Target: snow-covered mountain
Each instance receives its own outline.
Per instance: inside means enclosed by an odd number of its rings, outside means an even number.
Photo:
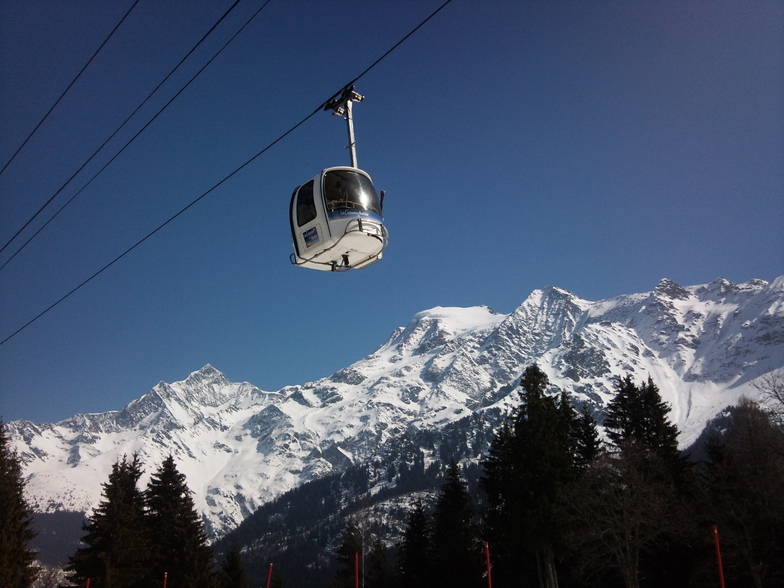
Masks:
[[[737,285],[721,279],[706,285],[683,287],[665,279],[651,292],[589,302],[555,286],[533,292],[513,313],[504,316],[486,308],[436,308],[416,314],[408,325],[397,329],[376,352],[324,379],[267,393],[248,383],[234,383],[209,364],[176,384],[160,383],[145,395],[117,412],[76,416],[58,423],[38,425],[23,420],[7,423],[9,435],[23,462],[28,500],[36,511],[89,510],[96,505],[112,464],[124,454],[139,453],[150,472],[170,453],[174,455],[214,536],[221,536],[234,527],[260,505],[313,478],[378,456],[405,434],[439,430],[472,415],[494,415],[494,423],[517,402],[516,383],[525,368],[535,362],[548,374],[554,389],[567,390],[576,405],[588,404],[598,414],[613,394],[613,378],[630,373],[639,381],[651,376],[672,408],[671,417],[680,429],[683,447],[694,441],[707,421],[743,394],[754,395],[753,379],[784,366],[784,275],[770,283],[759,280]],[[439,455],[432,447],[427,459]]]

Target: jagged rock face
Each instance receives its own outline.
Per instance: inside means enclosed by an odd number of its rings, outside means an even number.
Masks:
[[[601,419],[601,410],[612,396],[614,377],[631,373],[638,381],[651,376],[672,408],[671,417],[681,430],[683,446],[695,439],[705,423],[742,393],[753,394],[749,381],[784,365],[784,280],[784,276],[770,283],[758,280],[738,285],[719,279],[708,285],[684,287],[663,279],[653,291],[589,303],[555,286],[535,291],[510,315],[497,314],[487,308],[437,308],[417,314],[407,326],[398,328],[376,352],[322,380],[267,393],[247,383],[234,383],[209,364],[180,383],[160,383],[148,393],[117,412],[76,416],[56,424],[8,423],[8,431],[26,469],[28,498],[35,510],[88,510],[96,505],[112,464],[124,454],[139,453],[150,472],[171,453],[187,479],[210,532],[217,537],[234,527],[261,504],[298,485],[333,471],[380,456],[404,436],[410,440],[419,432],[437,431],[470,417],[483,417],[485,422],[496,422],[518,402],[516,387],[523,369],[535,362],[549,375],[554,393],[564,389],[576,404],[588,404]],[[438,446],[426,449],[427,460],[438,458]]]

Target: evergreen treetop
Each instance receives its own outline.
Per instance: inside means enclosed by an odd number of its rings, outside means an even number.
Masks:
[[[134,454],[130,460],[125,455],[113,465],[107,482],[103,484],[103,498],[83,528],[86,534],[81,540],[85,547],[80,547],[70,561],[66,570],[72,573],[70,580],[75,586],[83,586],[89,577],[93,588],[135,588],[144,584],[150,553],[147,544],[143,495],[136,486],[142,473],[142,466],[138,455]]]
[[[617,394],[608,405],[604,425],[613,447],[627,458],[635,460],[639,467],[654,471],[680,485],[684,483],[689,471],[687,459],[680,454],[678,447],[678,428],[667,418],[671,408],[662,400],[659,390],[650,377],[646,383],[635,385],[630,375],[617,380]]]
[[[0,531],[0,586],[7,588],[28,588],[37,577],[37,569],[34,564],[35,554],[27,545],[37,534],[33,531],[32,512],[23,496],[24,486],[19,458],[11,449],[2,420],[0,420]]]
[[[357,574],[362,575],[361,565],[362,561],[361,555],[363,551],[363,544],[360,530],[353,520],[349,519],[346,524],[341,543],[338,548],[336,556],[336,560],[338,565],[332,585],[333,588],[353,588],[355,585],[355,579]]]
[[[197,512],[184,475],[177,470],[173,457],[169,455],[151,478],[145,492],[147,511],[148,540],[152,551],[152,585],[162,585],[165,573],[167,578],[167,588],[195,588],[211,581],[213,558],[202,521]]]
[[[543,586],[556,586],[555,556],[565,532],[563,519],[560,515],[563,493],[576,475],[576,456],[579,445],[577,431],[578,417],[564,393],[557,397],[547,394],[548,377],[536,364],[527,367],[521,379],[521,404],[500,429],[483,464],[485,473],[481,483],[488,501],[487,515],[488,537],[494,553],[499,581],[513,583],[531,582],[536,576]]]
[[[377,535],[374,541],[368,556],[365,588],[391,588],[392,584],[392,579],[387,556],[386,550],[380,536]]]
[[[617,390],[616,395],[607,407],[607,417],[604,422],[609,439],[617,446],[630,443],[642,445],[644,450],[664,456],[676,454],[678,450],[678,428],[670,422],[667,416],[671,409],[662,399],[658,388],[650,377],[638,387],[634,383],[631,376],[623,377],[619,377],[616,384]]]
[[[451,586],[457,588],[475,586],[481,577],[481,554],[473,502],[460,473],[460,467],[453,459],[447,467],[445,482],[442,487],[433,517],[432,554],[433,559],[432,580],[436,585]]]
[[[401,542],[398,547],[398,574],[401,579],[401,584],[413,588],[424,588],[430,585],[431,562],[430,558],[431,546],[431,525],[422,500],[418,499],[410,511]]]
[[[218,588],[250,588],[250,584],[245,567],[243,563],[240,548],[238,543],[234,541],[230,544],[228,553],[226,554],[218,574]]]
[[[579,415],[575,421],[573,430],[574,444],[574,464],[575,468],[578,472],[582,472],[593,462],[598,458],[602,450],[602,445],[596,422],[592,415],[590,410],[587,405],[584,405]]]

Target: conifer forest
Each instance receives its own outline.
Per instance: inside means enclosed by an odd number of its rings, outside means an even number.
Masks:
[[[61,581],[54,584],[37,562],[29,543],[35,534],[33,513],[25,501],[19,461],[0,432],[0,587],[13,588],[69,586],[95,588],[217,588],[302,587],[346,588],[441,587],[466,588],[536,586],[541,588],[608,587],[784,587],[784,391],[780,371],[759,383],[763,404],[744,399],[715,419],[691,449],[679,451],[677,427],[667,418],[670,410],[653,379],[636,383],[631,377],[617,378],[615,396],[600,416],[572,405],[566,395],[551,394],[546,374],[534,364],[525,370],[518,389],[520,401],[478,455],[466,454],[458,440],[442,449],[437,460],[427,464],[417,442],[403,447],[397,465],[377,463],[349,469],[306,484],[261,507],[233,532],[210,545],[184,477],[171,457],[158,465],[144,489],[138,484],[145,466],[135,454],[119,460],[102,486],[102,502],[84,521],[80,546],[69,558]],[[395,486],[371,494],[368,480],[375,475],[397,480]]]

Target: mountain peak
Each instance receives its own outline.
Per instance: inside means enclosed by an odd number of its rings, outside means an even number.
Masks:
[[[685,300],[689,299],[691,296],[690,292],[673,281],[666,278],[663,278],[659,283],[654,290],[654,294],[660,294],[672,299]]]
[[[417,313],[403,330],[397,329],[384,347],[394,347],[399,351],[413,349],[415,354],[425,354],[466,333],[481,331],[494,327],[506,318],[506,315],[496,313],[487,306],[478,306],[474,307],[436,307]]]
[[[707,289],[710,292],[717,292],[723,294],[734,290],[738,287],[736,285],[723,277],[719,277],[714,280],[708,284]]]
[[[544,287],[543,292],[545,297],[551,296],[561,298],[577,298],[577,296],[571,292],[565,289],[555,286],[550,286]]]
[[[199,382],[203,384],[209,383],[212,384],[224,384],[229,382],[228,378],[223,373],[216,369],[211,364],[207,364],[199,370],[192,372],[184,382],[189,383],[194,383]]]
[[[200,407],[217,407],[235,397],[239,391],[239,386],[230,381],[227,376],[207,363],[203,368],[192,373],[184,380],[169,384],[162,381],[151,390],[151,395],[159,397],[171,410],[174,405],[184,406],[189,411],[198,411]]]
[[[413,316],[412,322],[417,322],[429,319],[438,322],[443,329],[457,335],[470,330],[479,330],[496,324],[505,317],[495,312],[487,306],[463,307],[442,307],[438,306],[431,309],[420,312]]]

